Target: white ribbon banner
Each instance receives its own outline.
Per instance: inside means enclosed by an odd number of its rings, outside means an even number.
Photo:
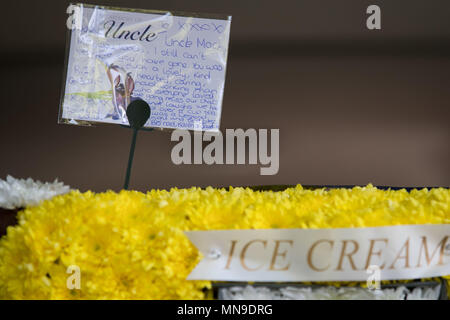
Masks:
[[[186,233],[191,242],[200,250],[204,257],[187,278],[190,280],[247,281],[275,281],[279,282],[302,281],[364,281],[368,279],[370,271],[375,268],[380,271],[380,280],[411,279],[450,275],[450,223],[439,225],[409,225],[365,228],[321,229],[283,229],[249,230],[194,231]]]

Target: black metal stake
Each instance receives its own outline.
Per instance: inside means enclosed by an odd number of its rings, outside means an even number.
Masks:
[[[137,129],[133,129],[132,141],[131,144],[128,163],[126,174],[125,181],[123,189],[126,190],[128,190],[129,183],[131,171],[134,155],[134,153],[136,142],[138,130]]]
[[[144,101],[140,99],[136,99],[128,105],[126,113],[130,126],[126,128],[132,128],[133,132],[131,144],[127,169],[126,174],[125,181],[123,189],[127,191],[129,187],[129,183],[133,161],[138,131],[142,128],[150,117],[151,111],[149,105]]]

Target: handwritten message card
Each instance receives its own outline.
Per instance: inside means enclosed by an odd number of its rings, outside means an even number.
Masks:
[[[219,131],[224,86],[231,17],[194,16],[161,12],[89,6],[78,4],[69,9],[68,26],[71,30],[67,59],[67,67],[60,113],[60,122],[77,124],[89,122],[100,122],[120,124],[127,124],[126,111],[128,104],[137,99],[143,99],[151,106],[151,116],[145,126],[149,127],[197,130],[200,122],[204,131]]]

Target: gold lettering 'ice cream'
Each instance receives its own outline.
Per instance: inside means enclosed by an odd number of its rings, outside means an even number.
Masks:
[[[367,278],[367,271],[375,266],[381,271],[384,280],[389,280],[441,276],[450,273],[450,261],[446,253],[446,248],[449,244],[450,224],[428,225],[430,224],[418,225],[392,226],[366,228],[312,229],[286,229],[194,231],[187,232],[187,236],[206,257],[199,263],[189,276],[191,280],[247,281],[334,281],[345,280],[362,281]],[[218,257],[207,255],[212,251],[222,252]]]

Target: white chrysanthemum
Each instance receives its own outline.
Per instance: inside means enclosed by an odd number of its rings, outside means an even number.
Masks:
[[[321,300],[404,300],[405,298],[409,300],[438,300],[439,294],[440,284],[434,288],[416,288],[410,292],[406,287],[402,286],[395,289],[390,289],[369,290],[359,287],[344,287],[338,288],[331,286],[314,288],[308,287],[288,287],[277,289],[262,287],[255,287],[251,286],[241,287],[234,287],[221,289],[221,298],[228,300]]]
[[[64,194],[70,191],[70,187],[61,182],[56,179],[54,182],[50,183],[49,182],[43,183],[39,181],[35,181],[31,178],[25,179],[16,179],[8,175],[6,181],[0,179],[0,208],[11,209],[23,208],[36,205],[43,200],[49,199],[57,195]]]

